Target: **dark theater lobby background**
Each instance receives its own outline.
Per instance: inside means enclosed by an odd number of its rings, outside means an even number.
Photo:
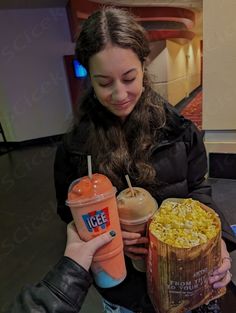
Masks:
[[[35,283],[42,278],[63,254],[66,240],[66,226],[56,214],[56,204],[53,177],[53,166],[56,148],[61,141],[62,135],[70,129],[78,103],[89,83],[87,74],[74,57],[75,38],[83,22],[92,11],[111,2],[104,0],[42,0],[28,1],[0,0],[0,7],[0,167],[0,312],[3,313],[24,285]],[[147,68],[153,83],[153,88],[182,114],[193,121],[203,134],[208,156],[209,171],[207,179],[212,186],[214,200],[223,210],[227,220],[231,225],[236,224],[236,112],[235,105],[236,89],[233,84],[236,49],[235,43],[236,29],[234,25],[236,5],[235,0],[193,0],[187,1],[179,0],[114,0],[111,4],[127,8],[136,15],[136,19],[146,28],[150,42],[151,52],[147,61]],[[228,286],[226,295],[220,299],[221,313],[234,313],[236,305],[236,255],[233,251],[232,281]],[[83,313],[102,313],[101,298],[92,286],[81,311]],[[217,21],[221,23],[219,28]]]

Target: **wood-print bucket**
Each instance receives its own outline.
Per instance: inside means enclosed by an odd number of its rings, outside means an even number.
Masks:
[[[200,205],[204,210],[213,213],[214,221],[217,225],[217,234],[205,243],[191,248],[179,248],[171,246],[159,240],[152,232],[149,226],[149,233],[150,241],[147,268],[147,279],[149,296],[157,313],[183,313],[188,311],[221,296],[226,292],[226,288],[214,289],[208,282],[210,273],[221,264],[221,223],[216,213],[211,209],[203,205]],[[167,201],[181,202],[185,199],[166,199],[163,204]],[[153,218],[155,219],[156,212]]]

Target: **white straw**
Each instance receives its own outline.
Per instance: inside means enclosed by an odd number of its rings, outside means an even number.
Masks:
[[[125,175],[126,180],[131,192],[131,194],[134,198],[135,195],[134,190],[131,184],[130,179],[128,175]]]
[[[88,155],[87,158],[88,171],[88,175],[91,180],[92,178],[92,166],[91,159],[91,155]]]

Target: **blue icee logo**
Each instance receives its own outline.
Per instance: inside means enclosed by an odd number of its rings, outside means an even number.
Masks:
[[[88,231],[96,233],[97,232],[101,229],[105,230],[110,224],[109,214],[108,209],[108,207],[105,208],[101,210],[89,212],[88,214],[82,215],[82,217],[86,226]]]

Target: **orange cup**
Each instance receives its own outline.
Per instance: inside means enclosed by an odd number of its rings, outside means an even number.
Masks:
[[[93,174],[91,179],[87,176],[81,178],[76,180],[70,185],[68,193],[68,199],[66,203],[70,208],[76,227],[80,236],[84,241],[88,241],[93,238],[105,232],[112,230],[116,231],[116,237],[109,243],[98,250],[94,256],[92,265],[91,267],[96,284],[100,287],[104,288],[108,288],[116,286],[124,280],[126,276],[126,272],[123,249],[123,243],[120,226],[117,206],[115,194],[116,194],[116,188],[112,186],[110,180],[105,176],[101,174]]]

